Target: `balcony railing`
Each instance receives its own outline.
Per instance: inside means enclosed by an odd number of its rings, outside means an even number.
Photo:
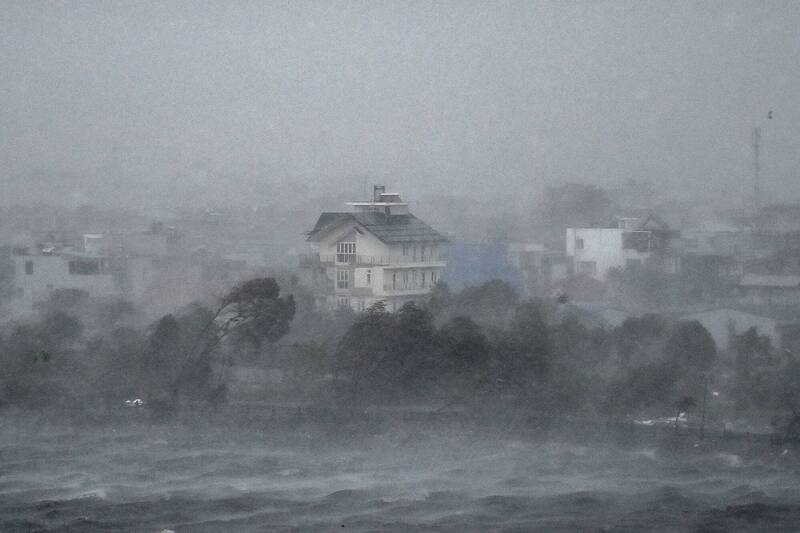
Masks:
[[[390,283],[388,284],[384,284],[383,289],[385,292],[390,293],[402,294],[403,293],[425,293],[431,291],[431,286],[427,284],[424,287],[422,284],[418,284],[412,285],[413,284],[405,285],[398,284],[394,285]]]

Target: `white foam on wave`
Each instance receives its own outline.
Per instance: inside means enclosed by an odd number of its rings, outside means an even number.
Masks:
[[[96,498],[105,500],[108,499],[108,493],[106,489],[102,488],[97,488],[81,493],[79,497],[82,498]]]
[[[714,459],[722,463],[726,466],[731,467],[741,467],[743,464],[741,457],[735,454],[720,452],[714,455]]]

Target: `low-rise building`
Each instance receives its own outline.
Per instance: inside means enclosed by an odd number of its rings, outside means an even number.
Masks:
[[[627,218],[623,217],[617,218],[614,224],[609,227],[593,228],[566,228],[566,254],[573,259],[575,274],[584,274],[605,281],[609,270],[620,268],[634,268],[648,265],[671,270],[666,252],[673,233],[665,223],[651,215],[643,218],[633,217]]]
[[[117,233],[84,233],[77,244],[54,242],[39,243],[33,246],[19,246],[14,248],[12,256],[14,265],[13,282],[13,297],[9,306],[13,313],[18,315],[32,312],[36,303],[46,300],[53,291],[65,289],[81,290],[93,297],[117,296],[136,301],[143,297],[159,274],[158,261],[168,256],[175,248],[176,236],[174,232],[166,232],[157,226],[145,232]]]
[[[27,249],[21,248],[14,251],[14,298],[11,302],[11,309],[17,314],[24,314],[32,311],[36,303],[46,300],[54,290],[65,289],[76,289],[84,291],[93,296],[103,296],[121,293],[121,289],[118,287],[110,257],[89,255],[72,251],[38,250],[32,252]]]
[[[372,201],[350,202],[351,212],[323,212],[307,238],[315,252],[300,258],[301,266],[307,273],[306,280],[316,293],[318,303],[330,307],[347,307],[360,311],[379,301],[385,301],[388,310],[396,310],[406,302],[425,299],[441,277],[446,264],[445,253],[448,239],[409,212],[407,203],[402,201],[399,194],[385,192],[384,186],[375,186]]]
[[[754,274],[750,273],[743,276],[739,283],[739,290],[743,303],[769,306],[800,305],[800,275],[776,275]]]

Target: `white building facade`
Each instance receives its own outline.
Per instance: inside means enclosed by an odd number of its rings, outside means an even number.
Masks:
[[[665,225],[652,217],[643,219],[633,218],[618,218],[615,227],[597,228],[566,228],[566,254],[573,259],[575,273],[588,275],[604,282],[610,269],[635,268],[647,265],[656,260],[663,262],[664,258],[663,253],[667,247],[671,232]]]
[[[102,257],[88,257],[79,254],[43,253],[18,253],[13,256],[15,266],[14,287],[15,297],[11,304],[12,310],[17,314],[25,314],[33,311],[35,304],[46,300],[54,290],[73,289],[84,291],[92,296],[105,296],[119,293],[108,258]]]
[[[24,315],[33,311],[37,303],[47,300],[54,291],[69,289],[82,291],[93,297],[122,297],[133,300],[141,299],[150,288],[157,274],[155,261],[165,247],[158,235],[145,232],[126,234],[84,234],[79,246],[48,244],[15,248],[12,255],[14,265],[13,282],[13,297],[9,303],[10,310],[17,315]]]
[[[322,213],[308,238],[314,253],[301,258],[301,266],[310,272],[318,303],[330,307],[346,307],[360,312],[379,301],[384,301],[388,310],[398,310],[406,301],[418,301],[426,299],[434,285],[439,281],[446,264],[446,251],[447,239],[409,212],[407,203],[403,202],[398,194],[386,193],[382,186],[375,186],[373,201],[350,203],[352,212]]]

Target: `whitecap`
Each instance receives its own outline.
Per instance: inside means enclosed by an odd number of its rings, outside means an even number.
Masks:
[[[743,463],[741,457],[735,454],[721,452],[714,455],[715,459],[729,467],[740,467]]]

